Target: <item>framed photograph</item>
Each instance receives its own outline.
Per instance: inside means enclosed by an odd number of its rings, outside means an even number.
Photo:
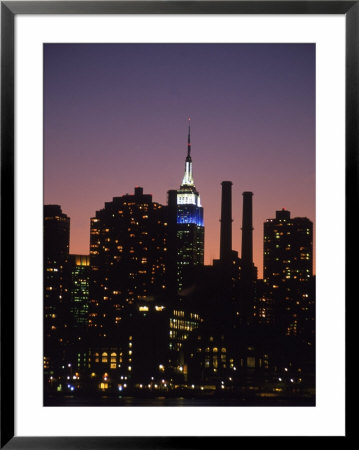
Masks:
[[[248,437],[349,437],[346,425],[346,292],[351,292],[352,279],[348,272],[357,240],[352,216],[358,199],[358,1],[277,2],[207,1],[1,2],[1,140],[1,446],[5,448],[202,448],[218,440]]]

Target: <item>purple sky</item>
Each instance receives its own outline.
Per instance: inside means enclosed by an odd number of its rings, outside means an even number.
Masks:
[[[242,191],[253,191],[254,261],[262,277],[263,253],[263,221],[275,216],[275,211],[284,207],[294,216],[315,220],[315,45],[307,44],[45,44],[44,49],[44,188],[45,204],[60,204],[63,210],[71,219],[70,253],[89,253],[90,218],[115,196],[132,193],[135,186],[142,186],[145,193],[153,193],[153,200],[165,204],[168,190],[178,188],[182,180],[186,153],[187,119],[191,117],[192,158],[195,184],[200,193],[205,216],[205,263],[209,264],[219,256],[219,231],[221,180],[233,181],[233,248],[240,252],[241,238]]]

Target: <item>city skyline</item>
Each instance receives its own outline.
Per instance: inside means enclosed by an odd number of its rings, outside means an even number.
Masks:
[[[224,179],[233,181],[233,249],[241,251],[242,191],[253,191],[254,261],[262,278],[263,254],[263,223],[281,208],[289,209],[293,217],[307,217],[315,223],[315,46],[295,44],[254,45],[232,44],[219,45],[205,44],[135,45],[113,44],[96,45],[46,44],[44,54],[44,177],[45,204],[60,204],[64,212],[71,218],[70,254],[89,254],[90,220],[105,202],[132,191],[134,186],[140,186],[153,195],[153,200],[166,205],[168,189],[179,189],[183,175],[187,133],[187,120],[190,115],[194,182],[201,195],[201,202],[204,208],[205,238],[205,264],[211,264],[219,255],[220,184]],[[245,80],[246,91],[241,86],[240,80]]]
[[[252,192],[243,193],[243,221],[242,234],[245,248],[241,258],[231,248],[231,181],[222,182],[221,235],[221,257],[211,266],[203,266],[203,244],[201,229],[193,220],[201,219],[201,209],[194,209],[193,198],[190,153],[186,159],[187,170],[180,190],[170,191],[169,207],[163,207],[137,186],[132,194],[116,197],[91,219],[91,257],[69,254],[70,219],[58,205],[44,205],[44,389],[46,406],[73,405],[73,401],[93,406],[104,400],[106,404],[123,405],[135,397],[139,404],[185,406],[177,396],[184,395],[191,404],[200,406],[199,397],[211,406],[219,403],[246,405],[315,404],[315,279],[312,275],[312,223],[307,219],[290,217],[289,210],[276,211],[276,218],[268,221],[265,228],[265,280],[257,279],[257,271],[252,261]]]

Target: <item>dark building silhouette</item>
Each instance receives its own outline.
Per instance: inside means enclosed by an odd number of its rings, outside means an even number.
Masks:
[[[63,308],[61,318],[66,324],[63,334],[63,338],[64,346],[63,350],[62,363],[55,374],[65,376],[70,376],[71,380],[77,379],[79,375],[83,376],[88,370],[89,354],[89,347],[87,335],[89,300],[90,266],[90,260],[89,255],[79,255],[69,254],[64,269],[64,278],[63,282],[67,293],[67,301],[63,304]],[[64,388],[68,383],[61,386]]]
[[[177,238],[177,190],[168,190],[167,206],[168,214],[167,212],[168,224],[168,234],[167,257],[167,284],[168,288],[167,290],[168,294],[169,302],[175,302],[177,295],[177,268],[178,264],[177,261],[178,257],[177,255],[178,251]]]
[[[115,335],[121,323],[126,317],[135,312],[143,301],[163,303],[163,298],[166,291],[167,233],[167,214],[166,207],[152,201],[152,195],[144,194],[142,188],[136,186],[134,194],[127,194],[121,197],[115,197],[112,202],[106,202],[104,209],[96,212],[96,217],[91,219],[90,249],[91,272],[89,318],[89,328],[94,338],[98,339],[107,340]]]
[[[192,297],[187,295],[179,300],[172,311],[169,324],[169,341],[168,366],[167,375],[173,378],[177,381],[188,381],[188,348],[186,348],[186,343],[191,336],[194,330],[198,328],[203,321],[202,317],[198,314],[198,306],[191,303]]]
[[[242,242],[242,258],[238,258],[238,253],[232,249],[232,182],[228,181],[221,182],[222,188],[221,217],[220,238],[220,259],[213,262],[214,266],[221,278],[222,308],[231,308],[233,312],[226,311],[226,314],[230,314],[235,316],[236,323],[242,325],[249,324],[253,321],[256,292],[257,269],[254,265],[253,260],[253,239],[252,235],[253,231],[252,220],[253,209],[252,204],[252,192],[243,192]]]
[[[89,295],[90,269],[90,259],[89,255],[69,255],[69,269],[71,281],[70,282],[70,312],[72,319],[72,328],[79,328],[83,329],[87,327],[88,319]]]
[[[299,396],[304,392],[313,402],[315,381],[315,279],[313,275],[313,224],[308,218],[291,218],[288,210],[277,211],[275,219],[268,219],[264,225],[264,280],[257,280],[257,270],[253,261],[253,192],[243,192],[242,238],[241,257],[232,248],[232,181],[223,181],[220,226],[220,257],[210,265],[204,265],[204,238],[203,209],[193,180],[190,135],[189,127],[185,173],[180,189],[168,191],[167,206],[157,203],[138,186],[132,194],[115,197],[91,218],[90,233],[90,255],[69,255],[70,220],[58,205],[44,205],[44,370],[45,392],[60,393],[76,392],[94,399],[94,393],[105,393],[116,398],[120,395],[178,395],[190,392],[197,396],[212,394],[218,398],[221,393],[248,400],[280,396],[282,392]]]
[[[263,279],[258,279],[256,283],[256,296],[255,303],[254,320],[257,324],[270,326],[274,324],[273,311],[273,301],[272,296],[268,295],[268,286],[264,283]]]
[[[44,257],[54,259],[65,259],[69,253],[70,222],[70,218],[62,212],[61,206],[57,205],[44,205]]]
[[[179,190],[177,190],[177,286],[180,291],[183,286],[183,272],[187,267],[191,267],[204,264],[204,232],[203,209],[200,202],[200,196],[195,186],[193,178],[192,166],[190,132],[189,126],[188,137],[187,154],[185,162],[185,172],[183,180]]]
[[[90,250],[90,259],[91,265],[89,315],[88,323],[89,357],[88,365],[92,375],[89,380],[90,385],[104,391],[118,387],[122,389],[137,382],[145,382],[150,373],[156,375],[160,367],[164,366],[168,350],[169,308],[168,272],[168,208],[152,201],[152,195],[144,194],[142,188],[136,187],[134,193],[114,198],[112,202],[106,202],[104,209],[96,212],[96,216],[91,219]]]
[[[175,310],[170,329],[171,340],[170,344],[177,354],[172,356],[175,366],[176,376],[182,375],[184,381],[197,382],[201,380],[205,382],[223,375],[224,355],[219,354],[222,362],[217,361],[218,354],[210,358],[207,349],[217,348],[216,341],[221,342],[221,348],[226,348],[226,340],[234,325],[235,310],[238,305],[238,290],[240,274],[240,261],[238,257],[238,253],[232,250],[232,239],[231,232],[232,226],[231,181],[223,181],[222,187],[221,227],[220,234],[220,259],[214,261],[214,265],[210,266],[200,265],[188,266],[183,271],[183,288],[179,294],[179,300]]]
[[[222,308],[225,314],[231,315],[228,309],[233,303],[238,304],[239,294],[238,290],[239,286],[239,281],[241,277],[241,262],[237,252],[232,249],[232,181],[223,181],[221,184],[222,188],[221,201],[220,238],[220,260],[213,260],[213,266],[216,273],[215,277],[220,287]]]
[[[88,365],[90,376],[88,381],[92,389],[112,392],[125,391],[130,387],[135,388],[137,384],[148,384],[153,379],[162,376],[167,365],[168,347],[168,315],[166,308],[159,306],[152,302],[148,303],[144,302],[135,311],[124,318],[117,330],[116,335],[106,341],[102,340],[91,342]]]
[[[45,373],[50,373],[60,365],[64,355],[64,350],[66,343],[66,329],[68,325],[69,318],[67,309],[69,300],[69,295],[68,286],[66,282],[66,268],[68,261],[69,251],[70,219],[67,215],[63,213],[59,205],[44,205],[44,318],[44,365]]]
[[[191,305],[192,315],[195,310],[202,320],[193,329],[187,341],[183,344],[184,366],[187,370],[188,379],[197,382],[217,384],[220,380],[233,378],[239,367],[241,348],[246,346],[244,338],[248,333],[241,334],[241,327],[247,324],[248,305],[252,305],[252,297],[249,297],[249,288],[243,284],[243,273],[242,262],[237,253],[232,248],[232,181],[225,181],[221,183],[222,189],[220,240],[220,258],[213,261],[213,266],[196,267],[186,273],[185,280],[185,287],[182,295],[188,297],[184,303]]]
[[[307,218],[291,218],[289,211],[284,209],[277,211],[275,219],[267,219],[264,225],[264,281],[273,284],[290,280],[306,281],[312,276],[313,266],[313,223]]]
[[[286,335],[301,336],[313,344],[314,334],[314,293],[313,264],[313,223],[307,218],[291,218],[289,211],[283,209],[276,212],[275,219],[267,219],[264,225],[264,281],[267,285],[269,305],[272,310],[268,313],[272,315],[274,324],[282,330]]]

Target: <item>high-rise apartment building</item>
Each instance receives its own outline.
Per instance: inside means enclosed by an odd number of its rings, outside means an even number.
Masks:
[[[106,339],[116,330],[126,315],[130,315],[146,302],[153,302],[160,301],[166,291],[167,228],[168,228],[166,207],[152,201],[152,195],[144,194],[142,187],[136,187],[134,193],[113,198],[113,202],[106,202],[104,209],[97,211],[95,217],[91,219],[90,244],[91,277],[90,288],[89,327],[93,336]]]
[[[189,125],[188,135],[187,154],[185,162],[185,172],[182,183],[179,190],[177,190],[177,286],[180,291],[183,286],[183,272],[186,268],[204,264],[204,230],[203,209],[200,202],[200,196],[195,186],[193,177],[191,151],[190,128]]]
[[[282,281],[293,280],[305,281],[312,276],[313,266],[313,223],[307,218],[291,218],[289,211],[283,209],[280,211],[276,211],[276,215],[275,219],[267,219],[264,225],[264,281],[274,285]]]
[[[283,330],[286,335],[300,335],[304,333],[309,341],[314,335],[314,291],[313,268],[313,223],[307,218],[291,218],[289,211],[283,209],[276,212],[276,217],[272,219],[267,219],[264,225],[264,281],[267,286],[268,294],[268,303],[271,309],[269,313],[273,318],[275,325]]]

